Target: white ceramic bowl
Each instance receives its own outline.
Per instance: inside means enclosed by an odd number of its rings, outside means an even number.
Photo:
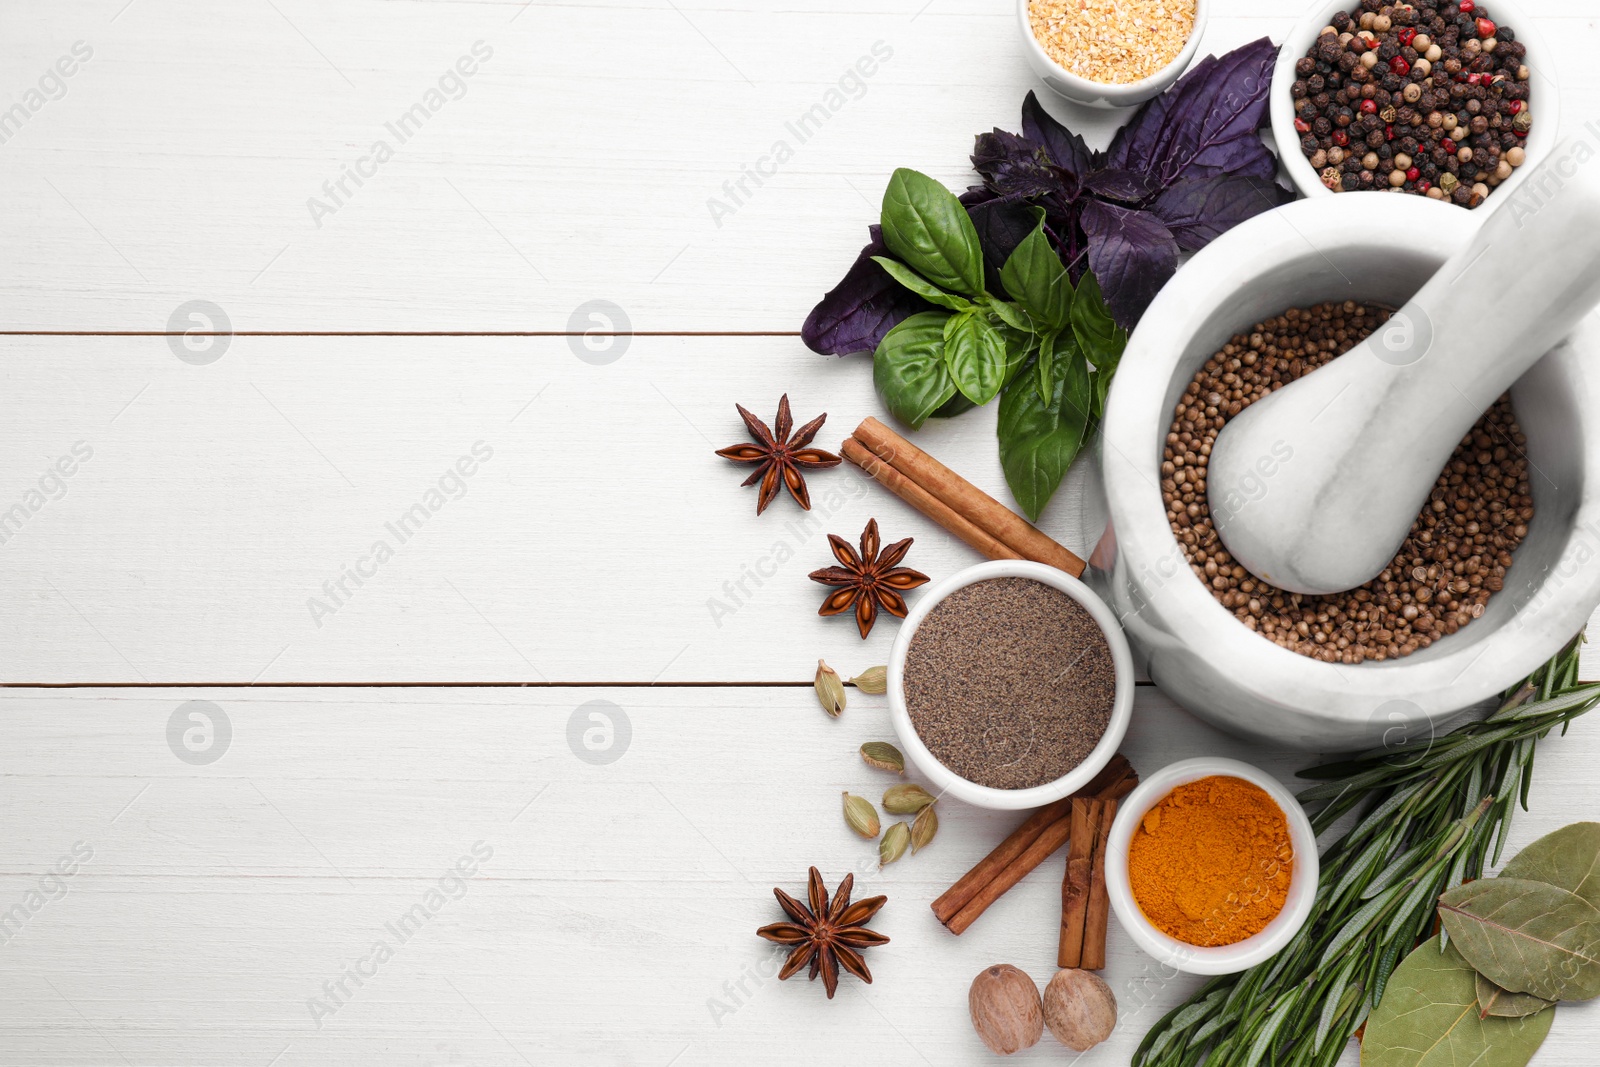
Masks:
[[[1300,136],[1295,130],[1291,85],[1296,79],[1294,65],[1305,56],[1334,13],[1360,8],[1355,0],[1316,0],[1283,41],[1274,71],[1270,105],[1271,126],[1281,161],[1297,189],[1306,197],[1321,197],[1334,195],[1324,184],[1299,147]],[[1483,0],[1496,22],[1511,26],[1517,38],[1528,50],[1526,61],[1534,77],[1529,104],[1536,119],[1525,141],[1526,162],[1512,176],[1492,191],[1482,210],[1513,192],[1537,163],[1546,158],[1559,138],[1560,100],[1551,52],[1532,18],[1512,0]]]
[[[1140,948],[1163,964],[1191,974],[1216,975],[1238,972],[1268,959],[1294,938],[1312,911],[1320,869],[1314,830],[1299,803],[1274,777],[1245,763],[1221,758],[1203,757],[1176,762],[1149,776],[1120,804],[1107,840],[1106,882],[1110,902],[1120,924]],[[1178,786],[1211,776],[1237,777],[1262,788],[1285,812],[1294,852],[1290,884],[1284,908],[1263,930],[1245,940],[1221,947],[1197,947],[1173,938],[1153,925],[1140,910],[1130,887],[1128,860],[1130,842],[1144,815]]]
[[[1193,61],[1205,29],[1211,0],[1196,0],[1195,22],[1183,49],[1173,61],[1156,73],[1138,81],[1118,84],[1096,82],[1070,72],[1050,57],[1033,34],[1029,16],[1030,0],[1018,0],[1019,24],[1028,63],[1047,88],[1064,99],[1082,105],[1099,108],[1129,107],[1140,104],[1162,92],[1180,77]]]
[[[1104,768],[1123,741],[1131,715],[1135,684],[1130,649],[1112,610],[1083,583],[1056,568],[1028,561],[993,561],[969,567],[931,586],[909,613],[896,638],[888,666],[887,688],[892,722],[903,752],[938,791],[978,806],[995,809],[1021,809],[1039,807],[1079,790]],[[1116,677],[1114,702],[1106,731],[1088,757],[1066,775],[1050,783],[1025,789],[1001,789],[978,784],[959,776],[937,760],[922,741],[910,719],[903,691],[905,657],[918,626],[933,608],[956,590],[980,581],[1010,577],[1033,579],[1066,593],[1086,609],[1104,632],[1112,654]]]

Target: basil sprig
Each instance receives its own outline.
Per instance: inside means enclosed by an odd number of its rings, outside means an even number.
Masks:
[[[1044,211],[1035,209],[1037,224],[1000,267],[1001,294],[989,292],[979,235],[962,203],[940,183],[913,170],[897,169],[884,196],[881,223],[885,246],[899,258],[872,257],[897,283],[941,310],[917,313],[885,335],[874,355],[874,383],[893,416],[917,429],[929,417],[947,417],[1001,398],[998,432],[1001,462],[1014,497],[1028,517],[1036,520],[1099,423],[1112,376],[1127,341],[1127,333],[1116,325],[1092,275],[1085,273],[1077,287],[1044,229]]]

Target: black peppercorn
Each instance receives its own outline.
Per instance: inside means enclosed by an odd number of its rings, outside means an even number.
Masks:
[[[1330,103],[1331,97],[1327,92],[1321,92],[1316,94],[1311,98],[1311,102],[1320,110],[1327,109]]]
[[[1312,133],[1319,138],[1326,138],[1332,133],[1333,124],[1325,117],[1319,117],[1312,122]]]
[[[1462,185],[1457,187],[1451,198],[1456,204],[1464,206],[1468,205],[1472,197],[1471,189],[1466,185]]]
[[[1302,77],[1308,77],[1315,72],[1316,67],[1313,59],[1309,57],[1299,59],[1295,66],[1296,73]]]
[[[1511,27],[1501,25],[1497,27],[1495,38],[1503,45],[1511,44],[1516,42],[1515,32]]]
[[[1314,74],[1305,81],[1310,94],[1314,94],[1322,92],[1326,86],[1325,78],[1320,74]]]
[[[1386,145],[1386,137],[1383,129],[1377,129],[1369,133],[1366,138],[1366,144],[1370,147],[1377,148]]]

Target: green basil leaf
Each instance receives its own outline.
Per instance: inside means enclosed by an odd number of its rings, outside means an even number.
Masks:
[[[894,417],[915,429],[956,394],[956,386],[944,364],[944,327],[948,314],[930,311],[911,316],[894,327],[881,341],[874,355],[874,384],[885,405]]]
[[[1555,831],[1530,844],[1508,863],[1500,876],[1543,882],[1566,889],[1600,908],[1600,822],[1579,822]]]
[[[1048,404],[1054,393],[1054,380],[1053,376],[1054,354],[1058,334],[1048,333],[1040,338],[1039,353],[1037,361],[1038,385],[1038,394],[1042,404]]]
[[[1020,331],[1033,332],[1033,324],[1027,312],[1017,304],[991,297],[986,299],[984,306],[990,310],[996,319],[1008,326]]]
[[[1551,1006],[1554,1002],[1525,993],[1512,993],[1498,986],[1480,974],[1476,974],[1475,994],[1480,1013],[1502,1018],[1522,1018],[1534,1014]]]
[[[971,301],[945,292],[927,281],[904,264],[888,257],[874,256],[873,261],[877,263],[896,281],[910,291],[930,302],[953,311],[963,311],[972,307]]]
[[[998,394],[1003,385],[1009,363],[1004,337],[988,322],[975,312],[964,312],[950,317],[944,325],[944,358],[946,367],[960,392],[976,405],[986,404]]]
[[[1365,1067],[1525,1067],[1549,1033],[1554,1011],[1545,1011],[1524,1019],[1482,1018],[1476,1000],[1474,971],[1453,946],[1441,951],[1433,938],[1414,950],[1396,969],[1381,1000],[1367,1021],[1359,1061]]]
[[[883,239],[892,252],[921,276],[942,289],[977,297],[984,291],[984,266],[979,236],[965,208],[949,190],[930,177],[905,168],[895,170],[883,197],[881,220]]]
[[[1547,1000],[1588,1000],[1600,994],[1600,910],[1574,893],[1547,883],[1502,877],[1462,884],[1439,898],[1439,917],[1452,943],[1478,972],[1507,991],[1532,994]]]
[[[1041,401],[1036,381],[1029,375],[1015,380],[1002,394],[998,428],[1000,458],[1008,485],[1027,517],[1036,521],[1084,445],[1088,428],[1089,381],[1083,356],[1064,334],[1055,348],[1053,390],[1048,402]]]
[[[953,418],[972,410],[977,406],[958,391],[954,391],[950,399],[934,411],[930,417],[942,419]]]
[[[1128,340],[1128,334],[1116,324],[1105,303],[1099,286],[1092,273],[1085,273],[1080,281],[1072,307],[1072,333],[1079,347],[1094,368],[1094,384],[1091,415],[1097,419],[1103,414],[1105,402],[1112,380]]]
[[[1031,332],[1012,328],[1002,323],[995,327],[1004,340],[1007,364],[1002,388],[1010,383],[1019,373],[1023,371],[1028,360],[1035,352],[1038,338]]]
[[[1002,266],[1000,277],[1005,290],[1035,321],[1037,331],[1060,330],[1069,324],[1074,303],[1074,294],[1069,274],[1045,233],[1042,218],[1040,224],[1021,242]]]

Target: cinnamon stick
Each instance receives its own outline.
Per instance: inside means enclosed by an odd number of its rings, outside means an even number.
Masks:
[[[1001,872],[1017,860],[1047,827],[1070,813],[1073,796],[1068,796],[1037,809],[996,847],[931,905],[936,916],[944,925]],[[1100,773],[1076,795],[1096,795],[1134,774],[1131,764],[1121,753],[1116,753]]]
[[[1021,555],[934,496],[921,486],[880,459],[859,441],[852,437],[842,443],[841,452],[843,456],[937,524],[990,559],[1022,559]]]
[[[874,455],[953,511],[1003,544],[1022,558],[1054,566],[1076,577],[1081,575],[1086,565],[1084,561],[1034,527],[1008,508],[874,418],[869,417],[858,426],[853,436]]]
[[[1102,803],[1093,852],[1090,889],[1082,945],[1080,968],[1098,971],[1106,966],[1106,943],[1109,915],[1109,899],[1106,881],[1108,835],[1118,807],[1117,800],[1108,800]]]
[[[1138,775],[1123,755],[1118,753],[1092,781],[1076,793],[1037,810],[932,905],[933,914],[954,934],[961,934],[990,906],[1066,842],[1071,834],[1071,809],[1074,799],[1092,796],[1121,799],[1138,785]]]
[[[1074,799],[1070,820],[1071,837],[1062,889],[1062,907],[1057,966],[1064,968],[1079,968],[1082,964],[1084,936],[1091,888],[1093,848],[1100,819],[1101,802],[1095,799]]]

